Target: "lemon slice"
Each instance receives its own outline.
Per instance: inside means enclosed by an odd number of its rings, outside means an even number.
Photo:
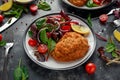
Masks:
[[[9,1],[0,6],[0,10],[2,11],[6,11],[10,9],[12,7],[13,1],[11,0],[7,0]]]
[[[80,27],[80,25],[72,24],[71,25],[72,30],[79,33],[84,35],[88,35],[90,32],[89,28],[85,27],[81,25]]]
[[[115,38],[119,41],[120,41],[120,33],[117,29],[115,30],[114,30],[113,34]]]

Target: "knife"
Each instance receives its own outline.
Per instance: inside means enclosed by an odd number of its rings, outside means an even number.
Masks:
[[[9,19],[5,24],[0,27],[0,32],[1,32],[8,28],[19,19],[17,18],[13,17]]]

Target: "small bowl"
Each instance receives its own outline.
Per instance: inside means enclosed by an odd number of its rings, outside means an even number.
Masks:
[[[27,4],[33,2],[35,0],[13,0],[16,2],[23,4]]]

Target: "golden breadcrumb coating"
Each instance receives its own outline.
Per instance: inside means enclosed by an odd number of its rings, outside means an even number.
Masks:
[[[85,5],[87,1],[88,0],[68,0],[69,2],[79,7]]]
[[[67,62],[76,60],[84,57],[86,54],[89,48],[88,41],[88,40],[78,33],[74,32],[67,32],[56,45],[54,50],[51,54],[51,55],[56,61],[63,62]]]

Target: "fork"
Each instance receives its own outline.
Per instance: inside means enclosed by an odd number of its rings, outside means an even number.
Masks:
[[[13,47],[14,43],[15,42],[9,42],[11,43],[6,43],[5,48],[5,53],[3,66],[2,79],[3,80],[8,80],[8,75],[7,71],[8,59],[9,50]]]

